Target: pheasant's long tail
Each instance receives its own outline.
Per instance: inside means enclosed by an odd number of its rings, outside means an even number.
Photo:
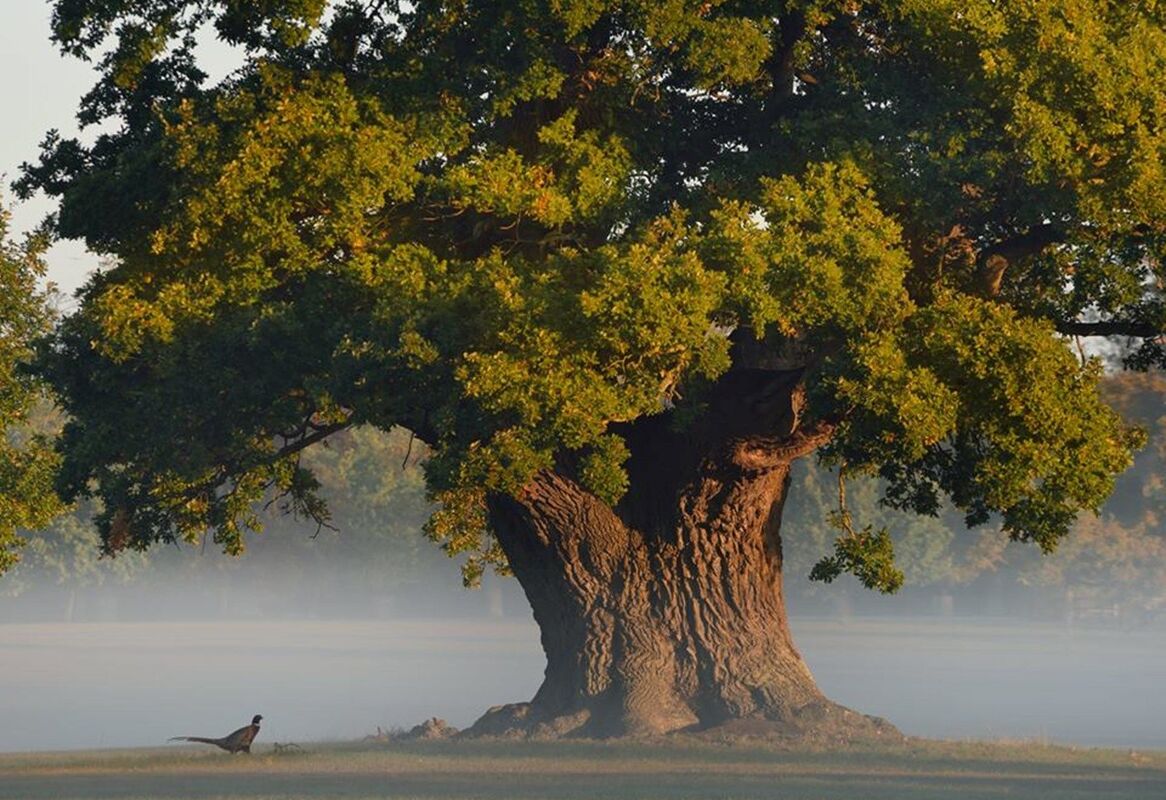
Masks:
[[[172,737],[167,741],[183,741],[209,744],[214,745],[219,745],[221,744],[220,740],[211,738],[190,736],[178,736],[176,737]]]

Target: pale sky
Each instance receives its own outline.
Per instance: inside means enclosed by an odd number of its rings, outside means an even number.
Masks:
[[[55,128],[68,137],[78,133],[75,114],[80,98],[96,82],[96,74],[89,63],[60,55],[50,39],[51,3],[47,0],[0,0],[0,175],[4,176],[0,190],[0,201],[12,208],[14,233],[20,234],[33,228],[55,205],[48,198],[38,197],[18,204],[9,184],[19,176],[20,163],[37,159],[40,141],[48,130]],[[65,294],[71,294],[98,264],[98,258],[77,242],[63,242],[54,246],[48,255],[49,279]],[[214,79],[225,74],[236,60],[229,49],[206,36],[202,47],[203,67]]]
[[[79,99],[94,81],[94,74],[86,63],[59,55],[49,39],[50,4],[45,0],[0,0],[0,173],[4,178],[0,196],[13,211],[15,232],[22,233],[34,227],[41,218],[53,208],[53,203],[42,196],[18,205],[9,185],[18,175],[21,162],[36,160],[40,141],[49,129],[56,128],[66,135],[76,135],[75,111]],[[97,258],[75,242],[64,242],[55,246],[48,255],[49,277],[64,292],[71,293],[97,264]]]

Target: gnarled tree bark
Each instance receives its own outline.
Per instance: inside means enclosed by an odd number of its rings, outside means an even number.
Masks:
[[[792,641],[782,592],[781,518],[792,460],[813,450],[830,435],[830,426],[821,424],[802,430],[800,373],[753,370],[731,373],[717,386],[702,422],[686,432],[675,431],[667,414],[635,423],[622,431],[631,448],[629,493],[612,509],[570,477],[570,467],[538,474],[518,497],[493,497],[490,502],[491,524],[531,604],[547,660],[545,680],[532,702],[492,708],[470,731],[474,734],[557,736],[651,735],[748,723],[783,734],[870,735],[894,730],[886,723],[846,710],[823,697]]]

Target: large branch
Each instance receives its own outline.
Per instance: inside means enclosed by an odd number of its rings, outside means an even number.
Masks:
[[[799,428],[789,435],[777,437],[754,437],[737,441],[732,448],[732,460],[738,466],[749,471],[758,471],[775,468],[811,453],[828,442],[837,429],[836,423],[820,420],[803,429]]]
[[[321,425],[311,425],[312,432],[290,441],[286,441],[283,445],[261,463],[273,463],[303,450],[348,427],[352,424],[349,418],[338,422]]]
[[[793,96],[796,84],[795,63],[796,46],[807,34],[807,22],[804,14],[795,11],[781,16],[779,20],[773,50],[766,65],[773,82],[773,94],[783,102]]]
[[[999,294],[1005,272],[1009,266],[1019,261],[1039,254],[1048,246],[1065,241],[1066,233],[1060,226],[1049,224],[1036,225],[1024,233],[998,242],[982,250],[979,259],[980,264],[979,271],[985,293],[991,298]]]

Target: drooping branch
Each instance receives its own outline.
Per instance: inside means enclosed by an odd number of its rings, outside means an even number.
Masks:
[[[239,478],[253,470],[269,467],[286,458],[297,455],[309,447],[350,426],[351,417],[336,422],[320,425],[309,422],[305,423],[304,428],[310,428],[311,433],[301,428],[301,435],[289,442],[287,435],[279,435],[285,440],[282,445],[256,458],[246,459],[241,458],[228,461],[215,470],[213,476],[207,480],[200,481],[187,488],[182,495],[185,499],[191,499],[209,494],[213,495],[219,488],[235,480],[234,488],[229,491],[231,495],[239,487]]]
[[[1092,337],[1124,336],[1134,338],[1156,338],[1166,335],[1166,328],[1145,321],[1127,320],[1115,320],[1083,321],[1070,320],[1057,322],[1055,327],[1058,332],[1066,335]]]

